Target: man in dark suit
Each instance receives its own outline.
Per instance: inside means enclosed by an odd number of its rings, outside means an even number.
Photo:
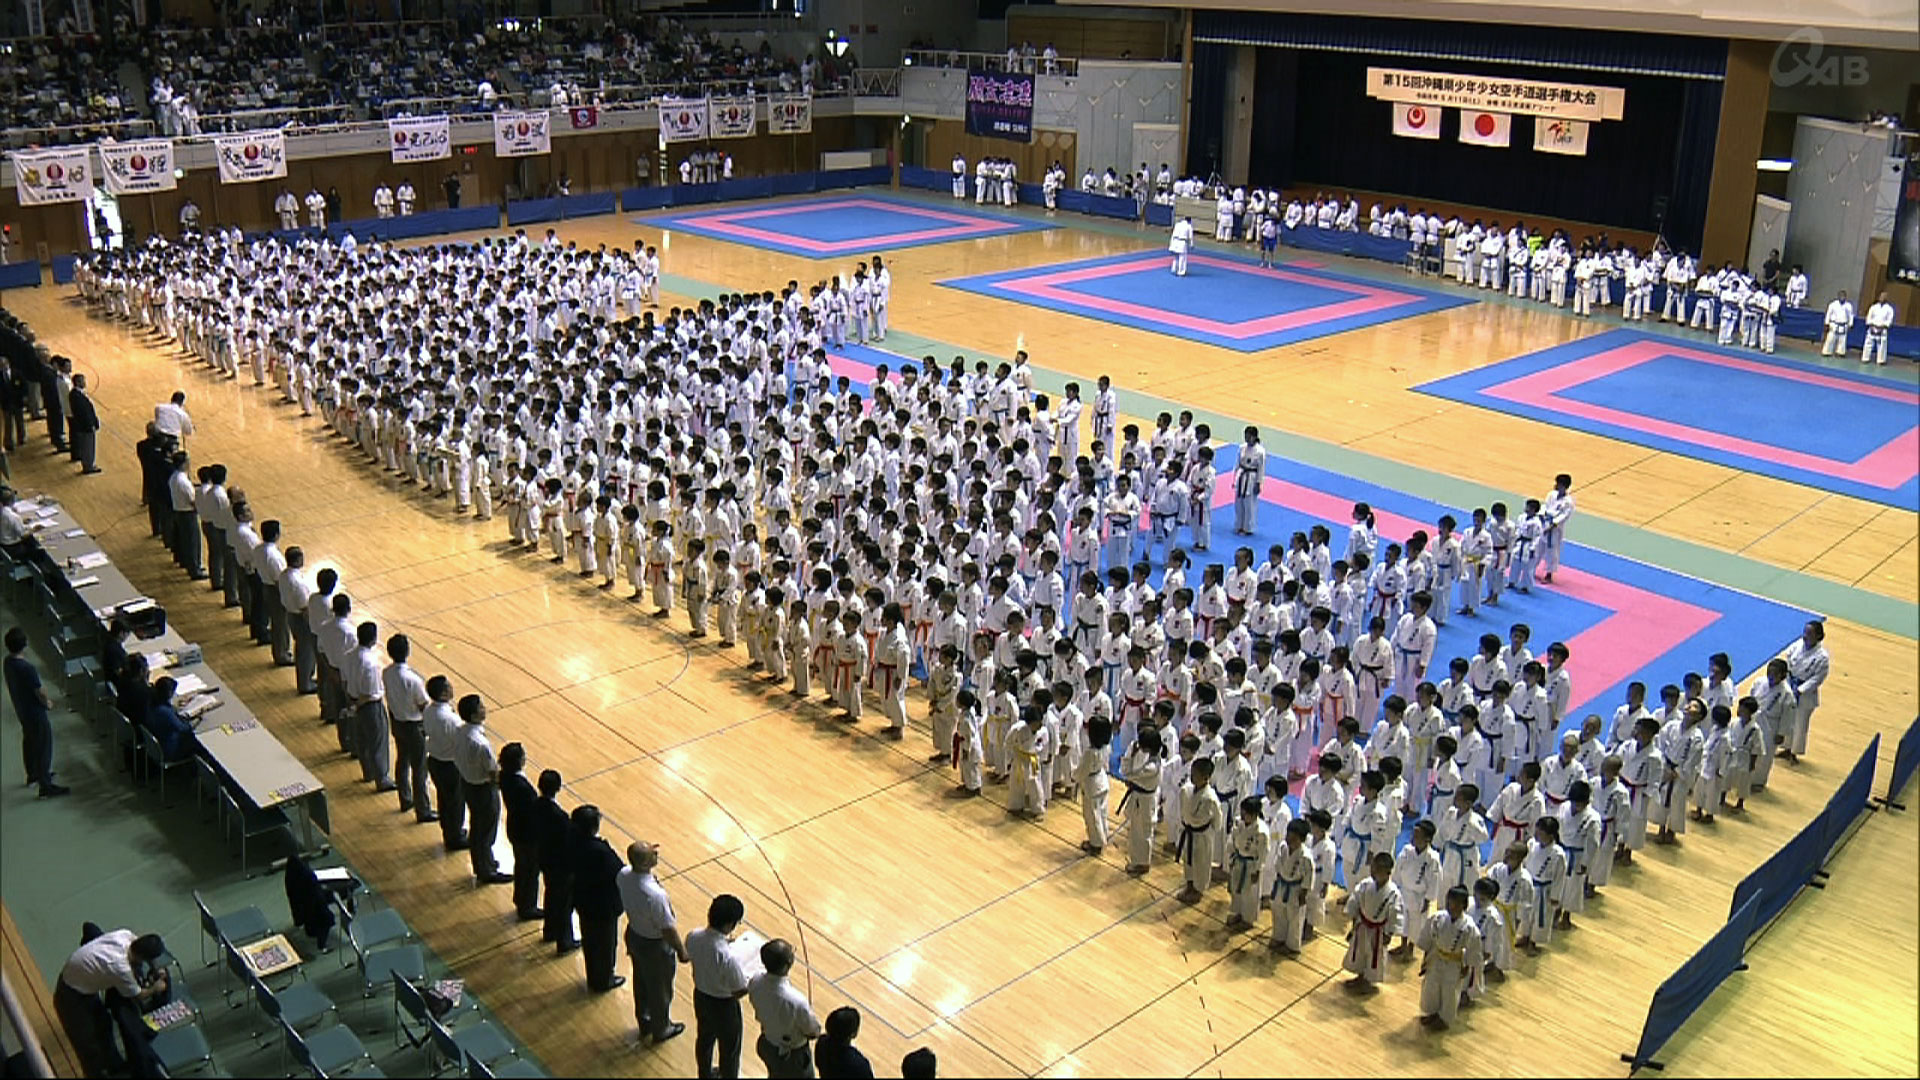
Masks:
[[[596,806],[584,805],[573,810],[571,847],[574,882],[574,907],[579,915],[581,942],[588,986],[591,991],[604,994],[625,985],[626,977],[615,974],[620,920],[624,910],[617,883],[618,873],[626,864],[599,833],[601,814]]]
[[[161,432],[154,423],[149,422],[146,429],[146,437],[135,444],[136,454],[141,466],[143,499],[147,508],[152,536],[158,538],[166,537],[166,527],[171,521],[171,496],[168,486],[171,475],[174,440]]]
[[[544,913],[539,906],[540,856],[536,818],[539,796],[524,774],[526,754],[522,744],[515,742],[504,746],[499,756],[501,797],[505,808],[505,829],[513,854],[513,902],[519,918],[524,921],[542,918]]]
[[[557,955],[564,955],[580,946],[573,927],[573,873],[570,840],[570,815],[556,802],[563,778],[556,770],[548,769],[542,772],[538,780],[538,799],[533,809],[533,827],[541,876],[544,880],[545,895],[543,941],[556,944]]]
[[[73,378],[73,387],[69,394],[68,423],[72,457],[83,465],[82,474],[95,474],[102,471],[96,464],[97,434],[101,426],[94,403],[86,392],[87,381],[85,374],[75,374]]]

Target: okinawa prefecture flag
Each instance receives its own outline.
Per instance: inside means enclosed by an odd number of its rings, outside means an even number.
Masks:
[[[756,121],[754,97],[750,95],[741,97],[714,97],[709,100],[709,132],[711,138],[737,138],[748,137],[754,134]]]
[[[36,151],[12,150],[11,155],[19,204],[24,206],[87,201],[92,198],[94,187],[89,147],[83,145]]]
[[[709,112],[706,98],[691,99],[663,98],[658,101],[660,135],[663,142],[697,141],[707,137]]]
[[[402,163],[451,158],[450,121],[445,114],[437,116],[401,118],[388,120],[390,150],[392,163]]]
[[[527,111],[499,111],[494,114],[495,150],[496,157],[512,157],[551,153],[551,135],[549,127],[549,113],[544,110]]]
[[[1397,136],[1428,139],[1439,139],[1442,109],[1417,104],[1394,102],[1393,108],[1392,132]]]
[[[247,183],[286,177],[287,161],[284,132],[277,130],[265,130],[233,135],[214,135],[220,179],[223,184]]]
[[[1512,114],[1463,109],[1460,114],[1459,142],[1468,144],[1495,147],[1509,147],[1511,140]]]
[[[1586,155],[1589,125],[1587,121],[1567,119],[1553,119],[1545,117],[1534,117],[1534,150],[1544,152],[1580,156]]]
[[[166,138],[132,142],[104,142],[97,144],[102,164],[100,175],[108,191],[116,196],[152,193],[176,188],[172,142]]]

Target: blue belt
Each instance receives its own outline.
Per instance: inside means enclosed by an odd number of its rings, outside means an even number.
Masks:
[[[1296,890],[1304,891],[1304,879],[1292,879],[1276,876],[1272,896],[1276,904],[1288,904],[1293,902],[1293,895]]]

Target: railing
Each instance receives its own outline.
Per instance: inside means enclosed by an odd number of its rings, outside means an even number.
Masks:
[[[896,97],[900,96],[902,70],[898,68],[881,68],[877,69],[859,68],[852,73],[852,95],[862,97]]]
[[[104,137],[126,140],[152,137],[157,131],[153,121],[145,119],[121,121],[7,128],[0,136],[0,144],[8,148],[23,148],[33,146],[95,141]]]
[[[323,106],[273,106],[199,115],[193,120],[202,135],[245,131],[271,127],[293,128],[331,126],[352,122],[358,119],[355,107],[347,105],[327,105]]]
[[[14,1039],[8,1040],[8,1046],[18,1046],[25,1059],[27,1075],[37,1078],[52,1078],[54,1073],[9,979],[0,972],[0,1007],[3,1007],[6,1024],[12,1031]]]
[[[1019,72],[1068,76],[1078,76],[1078,58],[1057,57],[1051,60],[1039,54],[1030,56],[1001,53],[930,49],[909,49],[903,51],[902,66],[922,66],[988,72]]]

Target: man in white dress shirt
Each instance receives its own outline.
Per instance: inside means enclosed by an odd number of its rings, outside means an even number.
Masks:
[[[413,811],[418,822],[425,823],[437,820],[429,790],[425,758],[424,713],[431,702],[424,681],[409,665],[410,641],[405,634],[395,634],[388,639],[387,652],[391,662],[382,670],[381,677],[395,750],[394,776],[402,812]]]
[[[678,930],[670,899],[654,873],[659,860],[659,845],[636,839],[626,850],[628,865],[617,874],[616,883],[627,919],[625,943],[632,964],[635,1013],[642,1043],[659,1044],[684,1032],[685,1024],[672,1021],[670,1014],[677,964],[688,963],[689,954]]]
[[[183,391],[174,391],[169,401],[155,405],[154,416],[155,425],[161,433],[182,441],[195,432],[194,425],[184,406],[186,396]]]
[[[765,972],[749,980],[748,995],[761,1030],[755,1050],[766,1066],[769,1078],[810,1078],[815,1076],[810,1043],[822,1034],[822,1026],[805,996],[790,984],[789,977],[796,957],[792,945],[783,939],[773,939],[761,948],[761,956]]]
[[[732,894],[720,894],[710,902],[707,925],[687,935],[686,945],[693,976],[696,1037],[696,1065],[699,1076],[733,1080],[738,1077],[743,1041],[743,1014],[739,1000],[747,994],[748,976],[733,951],[731,937],[744,919],[744,903]]]
[[[362,768],[362,781],[374,782],[376,793],[396,790],[390,774],[389,721],[385,703],[385,689],[381,674],[382,667],[378,655],[378,627],[373,621],[359,623],[356,631],[357,647],[344,658],[343,676],[354,729],[354,745]]]

